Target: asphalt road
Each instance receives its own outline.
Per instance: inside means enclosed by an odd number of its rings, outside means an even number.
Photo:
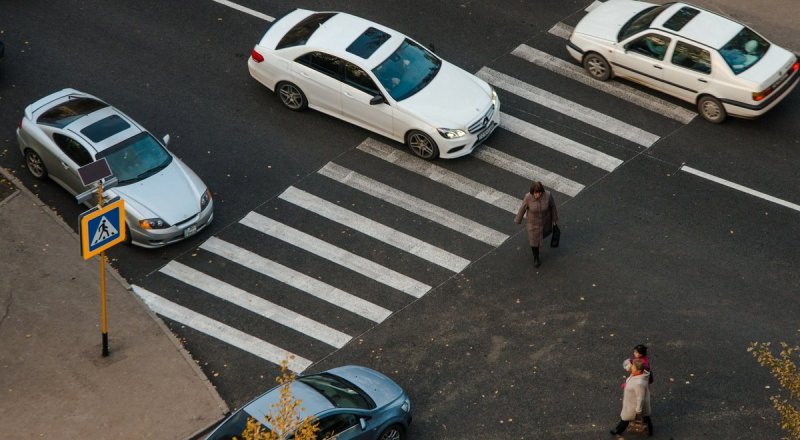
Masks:
[[[696,118],[687,124],[652,112],[513,55],[523,45],[569,62],[563,39],[549,31],[558,24],[573,26],[589,1],[514,2],[498,9],[494,2],[348,2],[346,10],[401,30],[423,43],[434,43],[437,53],[467,71],[502,72],[653,134],[658,140],[648,148],[501,89],[503,112],[622,161],[611,170],[600,170],[502,127],[490,138],[488,146],[581,183],[585,188],[573,195],[558,192],[563,240],[560,249],[543,249],[543,267],[534,271],[524,231],[512,223],[513,214],[364,152],[367,137],[402,152],[402,146],[315,112],[290,113],[247,74],[246,58],[268,22],[210,0],[166,5],[160,2],[0,2],[0,36],[6,44],[6,58],[0,68],[0,161],[75,227],[81,208],[55,184],[35,182],[26,172],[13,133],[24,106],[51,91],[70,86],[100,96],[125,111],[157,135],[172,134],[171,148],[209,184],[215,196],[216,220],[209,230],[185,242],[159,250],[118,247],[109,253],[122,274],[133,284],[240,331],[277,344],[312,361],[311,371],[354,362],[385,371],[408,391],[416,406],[411,438],[604,438],[618,416],[622,359],[641,341],[652,347],[656,438],[776,438],[780,432],[769,399],[777,385],[745,350],[751,340],[796,342],[799,277],[796,268],[799,211],[682,171],[684,165],[790,203],[799,204],[796,164],[800,162],[800,95],[796,92],[770,114],[756,121],[731,120],[716,127]],[[219,340],[174,319],[166,319],[233,408],[270,386],[276,368],[263,358]],[[510,236],[499,246],[465,236],[322,176],[319,171],[331,163],[356,171]],[[299,189],[456,254],[470,263],[464,270],[444,269],[300,207],[285,197],[290,188]],[[393,314],[379,323],[298,293],[297,289],[222,257],[208,244],[222,241],[274,261],[382,306]],[[328,325],[352,338],[340,349],[204,292],[199,283],[180,282],[167,268],[188,267]],[[351,270],[276,236],[258,233],[241,219],[268,217],[424,283],[429,288],[418,298]],[[790,17],[797,6],[787,1],[770,2],[773,7],[749,12],[746,1],[700,3],[740,18],[786,47],[800,48]],[[436,162],[436,166],[516,197],[525,193],[529,180],[474,157]],[[295,2],[239,2],[274,18],[298,6]],[[342,9],[336,2],[309,2],[301,5],[311,9]],[[690,108],[663,96],[653,94],[678,108]]]

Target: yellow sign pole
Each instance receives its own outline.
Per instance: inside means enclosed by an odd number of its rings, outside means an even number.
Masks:
[[[101,314],[102,347],[102,356],[105,357],[109,356],[108,344],[107,321],[106,294],[105,271],[105,253],[104,251],[100,253],[100,264]],[[103,186],[101,181],[98,185],[97,199],[98,197],[98,205],[101,209],[104,203],[103,196]]]

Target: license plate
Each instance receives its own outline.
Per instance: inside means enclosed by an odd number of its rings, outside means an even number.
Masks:
[[[188,237],[195,234],[197,231],[197,225],[191,225],[185,230],[184,231],[184,238]]]
[[[490,125],[488,128],[477,136],[477,141],[480,142],[492,133],[494,129],[494,127]]]

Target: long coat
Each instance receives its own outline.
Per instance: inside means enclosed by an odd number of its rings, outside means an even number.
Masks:
[[[649,378],[649,372],[645,371],[641,375],[635,376],[629,376],[626,380],[623,397],[623,404],[620,416],[621,420],[628,421],[632,421],[636,418],[636,413],[640,413],[644,416],[651,415],[651,409],[650,392],[648,384]]]
[[[520,224],[524,215],[526,221],[526,225],[530,247],[539,247],[543,238],[550,234],[553,224],[558,222],[558,216],[556,204],[550,192],[545,190],[538,200],[532,194],[528,193],[524,196],[522,203],[515,218],[515,223]]]

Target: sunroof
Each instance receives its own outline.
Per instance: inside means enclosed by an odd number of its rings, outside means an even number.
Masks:
[[[673,16],[666,20],[663,26],[668,29],[679,31],[690,21],[697,15],[701,12],[697,9],[689,7],[683,7],[676,12]]]
[[[88,137],[93,142],[99,142],[130,127],[130,124],[118,115],[111,115],[96,122],[88,126],[81,130],[81,133]]]
[[[369,58],[378,48],[390,38],[390,35],[376,28],[370,27],[365,31],[354,41],[348,46],[346,51],[365,59]]]

